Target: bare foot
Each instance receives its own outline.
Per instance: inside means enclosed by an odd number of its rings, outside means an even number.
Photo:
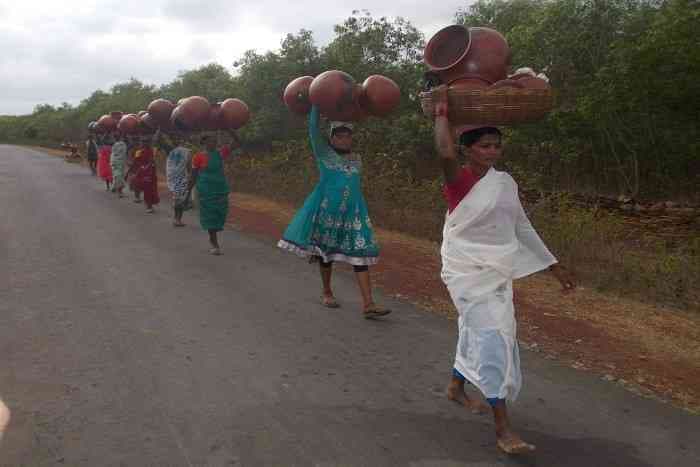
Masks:
[[[507,454],[525,454],[534,452],[536,449],[535,445],[527,443],[521,439],[519,435],[509,430],[497,436],[497,444],[500,449]]]
[[[464,387],[454,382],[450,382],[447,389],[447,398],[452,401],[463,406],[475,414],[484,414],[488,412],[490,408],[486,403],[478,399],[469,397],[464,390]]]

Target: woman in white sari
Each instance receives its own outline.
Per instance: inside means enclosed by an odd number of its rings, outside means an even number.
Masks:
[[[521,377],[512,284],[514,280],[542,270],[550,270],[560,281],[565,291],[573,289],[574,283],[547,248],[531,225],[520,203],[517,185],[510,175],[492,168],[502,154],[500,130],[492,127],[474,126],[461,128],[457,132],[462,147],[466,148],[467,165],[460,167],[454,140],[455,134],[447,118],[447,96],[445,86],[432,90],[435,101],[435,142],[441,158],[445,180],[445,194],[449,210],[445,221],[441,253],[443,263],[442,278],[458,311],[459,336],[452,379],[448,388],[448,397],[475,411],[485,408],[484,402],[469,397],[464,390],[465,380],[477,388],[488,402],[494,415],[498,447],[509,454],[532,452],[536,447],[522,440],[512,429],[508,418],[507,403],[515,400],[521,388]]]

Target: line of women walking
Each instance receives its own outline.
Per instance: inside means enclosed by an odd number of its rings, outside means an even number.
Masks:
[[[513,297],[513,280],[544,270],[552,271],[567,293],[575,287],[573,280],[544,244],[530,223],[519,200],[517,184],[510,175],[493,168],[502,156],[502,135],[499,129],[484,124],[452,128],[448,119],[446,88],[432,90],[436,104],[434,135],[444,174],[444,195],[448,208],[445,220],[441,253],[443,265],[441,275],[459,315],[456,355],[446,397],[475,412],[489,410],[493,413],[498,447],[509,454],[532,452],[536,448],[522,439],[511,426],[506,405],[517,398],[522,384]],[[321,130],[319,108],[313,107],[309,116],[309,139],[320,175],[319,181],[283,234],[278,247],[319,264],[321,283],[320,304],[330,308],[340,307],[331,285],[333,263],[342,262],[353,266],[363,304],[362,315],[370,320],[386,316],[390,310],[377,304],[373,297],[369,268],[378,262],[380,251],[361,185],[362,163],[360,156],[353,151],[353,125],[346,122],[329,122],[327,136]],[[227,217],[229,188],[224,171],[224,162],[231,159],[231,146],[218,144],[217,137],[203,136],[200,141],[205,149],[192,156],[181,135],[166,137],[158,132],[151,141],[141,139],[124,180],[134,171],[132,186],[138,203],[142,192],[149,212],[157,202],[157,180],[152,144],[167,151],[166,175],[173,202],[173,226],[183,227],[182,214],[191,207],[192,189],[197,186],[200,205],[200,225],[208,232],[212,255],[221,255],[221,249],[217,235],[223,228]],[[111,151],[111,183],[120,197],[124,182],[121,177],[127,146],[119,135]],[[481,394],[469,396],[467,383]],[[233,142],[239,146],[235,133],[231,133]]]

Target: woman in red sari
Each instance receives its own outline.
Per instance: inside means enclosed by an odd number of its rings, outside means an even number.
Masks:
[[[143,193],[143,199],[146,206],[146,213],[154,213],[153,205],[159,204],[159,198],[157,180],[157,174],[155,160],[155,154],[149,140],[141,139],[132,164],[127,173],[126,178],[132,173],[134,173],[134,178],[132,182],[136,194]]]
[[[111,148],[112,142],[111,135],[105,135],[99,143],[97,170],[98,176],[105,181],[107,191],[111,190],[112,176],[112,172],[110,164]]]

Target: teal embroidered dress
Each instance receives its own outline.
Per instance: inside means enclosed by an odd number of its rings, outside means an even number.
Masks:
[[[309,128],[311,145],[320,173],[320,180],[286,230],[278,244],[280,248],[293,252],[303,257],[320,256],[324,262],[339,261],[358,266],[376,264],[379,256],[379,247],[375,240],[371,222],[361,187],[361,159],[354,154],[340,155],[332,148],[321,134],[319,123],[320,116],[318,108],[314,106],[309,117]]]

